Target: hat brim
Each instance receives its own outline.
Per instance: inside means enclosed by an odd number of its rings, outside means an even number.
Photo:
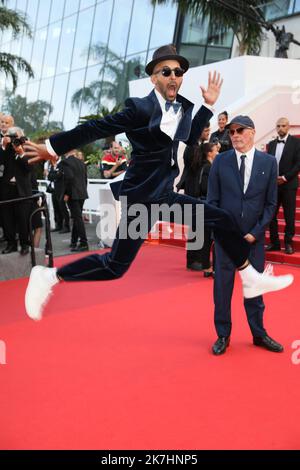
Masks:
[[[171,54],[170,55],[162,56],[158,58],[153,60],[146,65],[145,70],[148,75],[151,76],[156,65],[161,62],[168,60],[174,60],[179,62],[182,69],[186,72],[189,68],[189,63],[187,59],[179,55]]]
[[[237,122],[232,122],[228,123],[225,127],[225,129],[229,129],[231,125],[238,125],[243,128],[254,129],[254,127],[250,126],[248,126],[244,124]]]

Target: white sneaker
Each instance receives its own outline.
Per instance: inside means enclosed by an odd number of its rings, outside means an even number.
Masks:
[[[41,320],[44,308],[49,300],[52,292],[52,288],[55,284],[59,282],[56,276],[56,268],[49,268],[42,266],[36,266],[32,268],[25,296],[25,305],[26,311],[29,317],[34,320]]]
[[[263,273],[260,273],[255,270],[252,265],[247,266],[244,270],[239,271],[242,281],[243,289],[243,293],[245,298],[253,298],[264,294],[268,292],[277,291],[285,288],[292,284],[294,277],[290,274],[278,276],[273,276],[273,266],[269,263]]]

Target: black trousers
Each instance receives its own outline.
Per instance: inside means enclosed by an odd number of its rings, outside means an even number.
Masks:
[[[20,203],[11,204],[2,206],[2,212],[4,232],[9,245],[16,245],[16,233],[18,232],[21,246],[29,245],[29,218],[32,206],[32,201],[24,201]],[[20,197],[17,188],[16,184],[6,184],[3,189],[2,198],[3,200],[16,199]]]
[[[79,239],[82,245],[87,244],[87,239],[86,232],[82,216],[82,211],[84,203],[84,200],[75,200],[69,199],[68,204],[71,213],[71,217],[73,221],[72,227],[71,238],[71,243],[75,245]]]
[[[70,223],[70,219],[68,210],[66,204],[61,195],[53,191],[52,196],[52,201],[54,213],[55,224],[56,228],[62,229],[63,227],[68,228],[69,228]]]
[[[215,306],[214,319],[216,331],[218,336],[230,336],[232,327],[231,316],[231,302],[236,271],[235,266],[217,241],[215,244],[215,268],[214,291],[214,300]],[[260,337],[267,335],[263,325],[263,315],[265,307],[262,296],[258,296],[250,299],[244,299],[244,306],[246,311],[248,323],[250,327],[253,336]],[[263,272],[265,259],[263,243],[256,243],[251,246],[249,257],[250,262],[258,272]]]
[[[122,233],[126,231],[128,227],[136,222],[137,217],[129,214],[133,204],[123,208],[121,220],[111,252],[100,255],[96,254],[88,256],[59,268],[57,273],[61,279],[68,281],[86,281],[109,280],[120,278],[129,268],[135,258],[147,235],[155,221],[150,217],[151,207],[151,203],[145,204],[146,221],[146,225],[143,235],[137,237],[137,238],[130,236],[126,238],[121,237]],[[205,224],[214,229],[214,235],[229,256],[236,267],[242,266],[248,258],[250,247],[238,230],[232,218],[226,211],[204,203],[204,212]],[[188,206],[192,213],[193,217],[193,227],[202,202],[189,196],[172,192],[154,203],[170,206],[177,204],[182,208]]]
[[[212,231],[211,227],[205,226],[204,229],[204,241],[203,246],[201,249],[197,250],[191,250],[187,249],[186,252],[187,261],[187,265],[196,261],[202,264],[202,268],[205,269],[209,269],[211,265],[210,258],[210,254],[213,241],[212,236]]]
[[[284,242],[289,244],[292,243],[293,238],[295,234],[295,221],[296,201],[296,197],[297,189],[290,189],[279,186],[278,189],[278,199],[276,212],[271,222],[269,227],[270,235],[270,240],[272,244],[279,245],[280,243],[278,231],[278,225],[277,216],[280,206],[282,205],[284,213],[285,224],[285,231]]]

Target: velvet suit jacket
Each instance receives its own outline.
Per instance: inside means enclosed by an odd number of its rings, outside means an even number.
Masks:
[[[130,98],[126,100],[124,109],[120,112],[106,117],[100,120],[91,120],[69,131],[57,134],[50,138],[50,142],[54,150],[60,156],[68,151],[99,139],[125,132],[132,146],[131,160],[123,181],[110,184],[115,197],[122,196],[127,196],[129,202],[148,202],[158,200],[173,190],[174,180],[179,173],[177,158],[178,145],[180,140],[191,146],[196,143],[207,121],[211,118],[212,113],[203,105],[192,120],[193,103],[178,94],[177,99],[182,105],[183,115],[173,140],[159,129],[162,116],[161,108],[153,89],[149,95],[143,98]]]
[[[210,203],[228,211],[234,218],[239,228],[243,234],[250,233],[255,237],[257,241],[263,241],[266,227],[271,221],[277,206],[277,163],[275,157],[265,153],[255,150],[253,164],[249,183],[245,194],[243,191],[235,150],[229,150],[218,155],[213,162],[209,175],[207,201]]]

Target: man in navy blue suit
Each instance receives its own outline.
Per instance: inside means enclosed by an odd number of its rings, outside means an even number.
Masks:
[[[209,178],[208,203],[228,211],[232,215],[245,239],[249,243],[250,249],[249,260],[256,270],[260,272],[264,271],[265,254],[264,249],[265,231],[273,216],[277,205],[277,170],[276,159],[272,156],[256,150],[254,146],[255,127],[253,121],[247,116],[237,116],[227,125],[234,149],[223,153],[216,158],[212,166]],[[229,344],[232,324],[231,319],[231,302],[236,268],[218,241],[215,241],[215,280],[214,284],[215,326],[218,335],[218,339],[213,346],[213,354],[219,355],[224,353]],[[283,352],[283,347],[278,343],[268,336],[263,324],[264,305],[262,295],[251,298],[244,298],[244,304],[248,321],[253,337],[253,343],[274,352]]]
[[[161,47],[154,52],[153,59],[146,65],[146,72],[151,78],[155,89],[145,98],[130,98],[126,100],[124,109],[120,112],[100,120],[92,120],[69,131],[53,135],[45,145],[30,144],[26,146],[26,155],[34,161],[54,159],[70,150],[91,142],[97,139],[125,132],[132,146],[131,160],[123,181],[111,185],[115,197],[126,197],[126,202],[122,209],[122,217],[111,252],[101,255],[95,254],[66,265],[59,269],[36,266],[32,270],[25,298],[26,311],[31,318],[36,320],[41,318],[43,307],[49,299],[53,286],[61,280],[68,281],[84,281],[111,280],[119,278],[129,269],[151,227],[154,223],[152,209],[157,204],[172,207],[176,205],[192,214],[192,227],[194,231],[202,211],[201,203],[196,199],[173,192],[174,180],[178,174],[177,152],[180,140],[191,146],[195,143],[212,114],[211,108],[218,98],[222,84],[221,76],[215,72],[209,77],[207,89],[201,87],[204,104],[192,119],[193,104],[178,93],[184,74],[189,69],[189,62],[183,57],[178,55],[174,46],[169,45]],[[240,271],[244,286],[244,296],[253,297],[262,292],[268,292],[281,289],[292,283],[293,279],[291,275],[275,277],[260,274],[248,263],[249,245],[236,228],[236,224],[227,212],[209,205],[204,205],[205,223],[214,228],[216,238]],[[131,213],[135,203],[142,203],[146,214],[142,235],[132,237],[128,230],[137,217]]]

